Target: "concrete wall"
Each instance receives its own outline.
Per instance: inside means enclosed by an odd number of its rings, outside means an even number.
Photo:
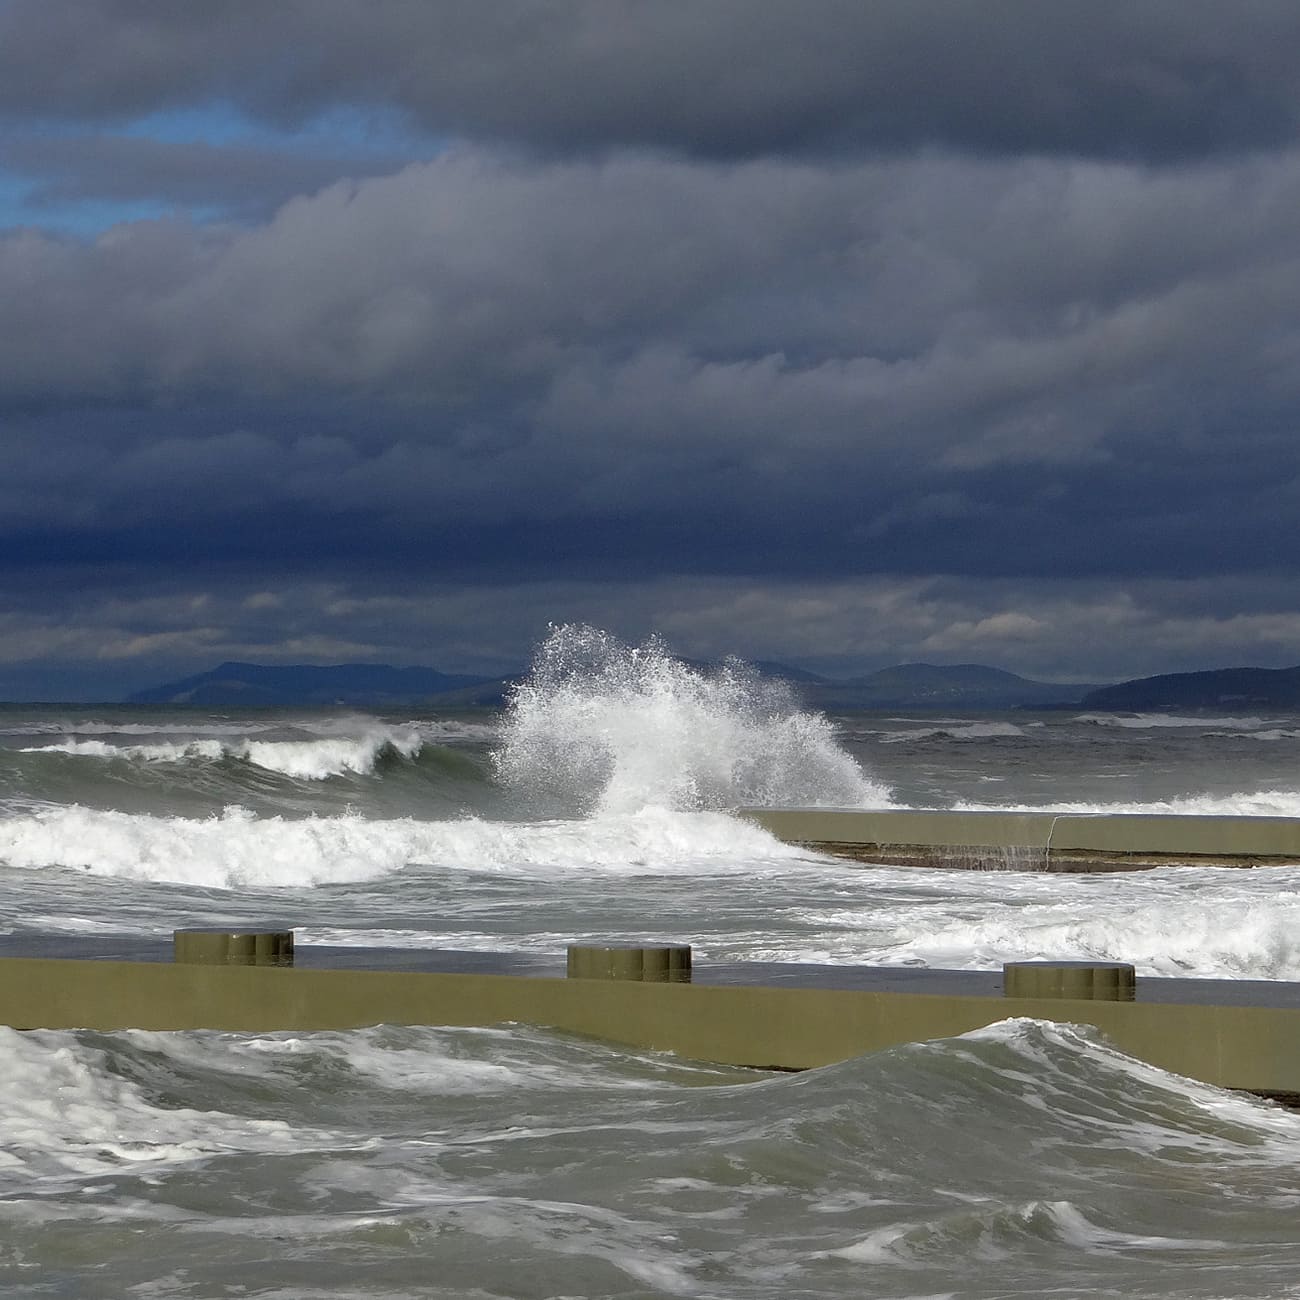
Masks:
[[[1028,865],[1074,869],[1123,869],[1127,858],[1133,866],[1181,861],[1246,866],[1300,861],[1300,819],[1275,817],[1108,814],[1088,815],[1043,813],[801,809],[744,809],[740,814],[784,840],[844,851],[867,860],[886,861],[892,849],[898,862],[925,861],[938,865],[996,865],[989,856],[1019,850]]]
[[[720,1063],[795,1069],[821,1065],[906,1042],[955,1035],[1013,1015],[1096,1024],[1123,1050],[1153,1064],[1209,1083],[1271,1095],[1300,1094],[1300,1007],[1228,1006],[874,992],[848,989],[701,985],[584,979],[23,958],[0,959],[0,1021],[15,1027],[180,1030],[204,1028],[254,1032],[341,1029],[380,1023],[467,1025],[525,1022]]]

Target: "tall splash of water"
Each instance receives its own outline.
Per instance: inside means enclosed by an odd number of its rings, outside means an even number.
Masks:
[[[654,806],[686,811],[745,806],[879,806],[889,802],[888,790],[867,778],[851,757],[837,746],[828,719],[799,709],[787,683],[765,679],[735,659],[708,673],[674,659],[656,637],[636,648],[588,625],[557,626],[537,651],[529,677],[515,688],[508,704],[503,742],[495,756],[498,776],[539,812],[626,813]]]

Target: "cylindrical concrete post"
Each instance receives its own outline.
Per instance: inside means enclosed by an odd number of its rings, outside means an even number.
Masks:
[[[174,961],[178,963],[197,964],[274,966],[293,966],[293,931],[236,931],[197,929],[174,930],[173,943]]]
[[[1003,970],[1004,995],[1008,997],[1131,1001],[1135,999],[1136,979],[1134,966],[1128,963],[1072,961],[1063,962],[1025,961],[1004,963]]]
[[[567,952],[567,974],[569,978],[630,980],[645,982],[691,982],[691,949],[689,945],[636,946],[632,945],[569,945]]]

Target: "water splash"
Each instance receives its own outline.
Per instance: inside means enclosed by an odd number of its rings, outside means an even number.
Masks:
[[[889,802],[888,790],[869,779],[849,755],[837,746],[828,719],[799,709],[788,684],[763,678],[735,659],[707,673],[673,658],[656,637],[635,648],[589,625],[557,626],[537,651],[529,677],[515,688],[508,703],[503,743],[494,756],[499,777],[538,811],[591,814],[626,813],[654,805],[686,811],[744,806],[880,806]]]

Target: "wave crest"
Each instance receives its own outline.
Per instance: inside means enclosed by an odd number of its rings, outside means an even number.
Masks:
[[[99,740],[69,740],[49,745],[25,747],[21,752],[155,763],[215,762],[227,758],[245,762],[296,780],[318,781],[345,774],[371,775],[386,753],[410,759],[418,755],[425,743],[418,732],[376,727],[359,736],[346,736],[299,741],[241,740],[234,742],[210,739],[131,745],[121,745]]]
[[[476,818],[429,822],[405,818],[374,820],[355,815],[304,818],[258,817],[244,807],[228,807],[221,816],[202,819],[148,816],[73,807],[44,809],[0,821],[0,863],[23,869],[73,869],[104,877],[171,882],[207,888],[288,888],[377,879],[411,866],[535,875],[539,872],[687,871],[706,862],[711,873],[752,871],[745,858],[795,859],[800,850],[780,843],[757,827],[719,814],[684,814],[656,808],[589,821],[563,821],[535,824],[484,821]]]
[[[656,637],[635,648],[589,626],[568,625],[555,628],[538,651],[528,678],[516,686],[508,702],[503,743],[494,755],[498,776],[535,806],[551,811],[617,813],[655,805],[684,810],[783,805],[876,806],[889,802],[888,790],[869,779],[836,742],[828,719],[799,709],[787,684],[762,678],[738,660],[730,660],[708,672],[673,658]]]

